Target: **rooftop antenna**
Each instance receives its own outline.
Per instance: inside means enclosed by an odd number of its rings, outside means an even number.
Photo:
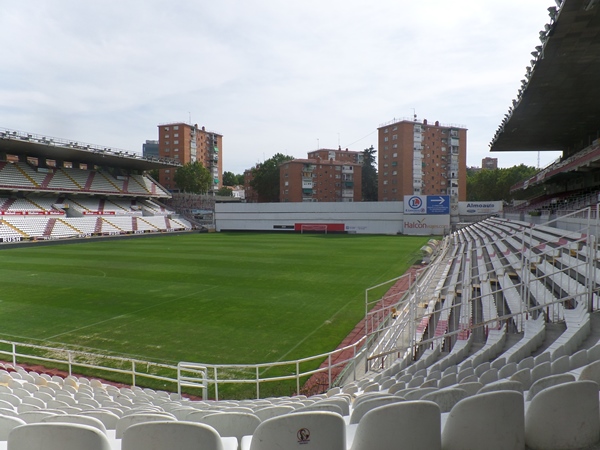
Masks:
[[[337,135],[338,133],[338,147],[341,147],[340,138],[340,134],[338,131]]]
[[[412,108],[413,112],[413,119],[416,123],[417,119],[417,116],[415,108]]]

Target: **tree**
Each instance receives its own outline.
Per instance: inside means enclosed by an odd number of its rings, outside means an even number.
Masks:
[[[191,163],[187,163],[177,169],[174,178],[174,180],[180,191],[199,194],[206,193],[211,185],[212,179],[210,172],[198,161]]]
[[[148,172],[150,176],[151,177],[155,180],[158,181],[159,179],[159,169],[153,169]]]
[[[236,176],[236,185],[244,186],[244,174],[239,174],[237,175]]]
[[[373,146],[363,151],[362,180],[362,201],[378,201],[378,176],[375,161],[375,155],[376,151]]]
[[[279,202],[280,180],[280,176],[279,165],[286,161],[293,160],[293,157],[277,153],[274,156],[253,168],[252,171],[253,178],[249,185],[256,191],[261,202]]]
[[[221,187],[217,192],[216,190],[216,195],[221,196],[228,197],[232,197],[233,195],[233,190],[230,188],[226,186]]]
[[[504,168],[489,170],[481,170],[476,172],[467,170],[467,201],[483,201],[502,200],[509,202],[515,199],[519,199],[535,197],[541,193],[543,189],[541,186],[530,187],[526,190],[519,191],[512,193],[510,191],[511,186],[536,174],[538,170],[533,167],[522,164],[509,168]]]
[[[235,186],[237,183],[237,179],[236,175],[232,172],[226,170],[223,174],[223,185],[226,186]]]

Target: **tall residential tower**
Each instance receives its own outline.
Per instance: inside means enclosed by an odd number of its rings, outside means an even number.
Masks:
[[[466,201],[466,128],[462,126],[434,124],[428,124],[427,120],[419,121],[401,120],[387,123],[378,128],[379,155],[378,160],[378,201],[403,201],[405,195],[450,195],[451,202]]]
[[[177,160],[183,164],[199,161],[210,171],[213,180],[210,190],[218,190],[222,185],[222,135],[212,132],[206,131],[204,127],[199,128],[197,124],[193,125],[182,123],[169,123],[159,125],[159,138],[158,142],[159,150],[159,156]],[[161,169],[159,179],[161,185],[172,191],[178,189],[174,181],[175,169]]]

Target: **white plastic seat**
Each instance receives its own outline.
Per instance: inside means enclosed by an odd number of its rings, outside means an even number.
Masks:
[[[314,412],[292,413],[268,419],[257,427],[252,436],[247,436],[242,439],[242,450],[275,450],[295,448],[302,448],[305,443],[307,448],[334,450],[346,450],[345,429],[344,419],[338,414],[326,411],[312,411]]]
[[[116,425],[120,417],[113,412],[109,411],[101,410],[90,410],[88,411],[83,411],[77,414],[83,416],[95,418],[101,421],[107,430],[116,430]]]
[[[578,449],[588,447],[600,441],[600,422],[598,388],[598,384],[592,381],[577,381],[552,386],[537,393],[528,407],[525,418],[525,433],[527,446],[534,450],[555,448],[566,449]]]
[[[212,427],[218,432],[221,437],[236,437],[239,443],[243,436],[253,434],[258,426],[261,422],[259,418],[253,414],[238,412],[224,412],[220,413],[212,414],[204,416],[204,417],[199,421]]]
[[[127,428],[123,436],[121,450],[161,450],[169,448],[180,450],[237,450],[237,442],[236,438],[221,438],[215,429],[205,424],[188,422],[150,422],[137,424]]]
[[[521,393],[513,391],[497,391],[474,395],[462,400],[453,407],[447,418],[442,433],[442,449],[447,450],[478,450],[483,449],[490,450],[525,449],[524,414],[524,401]]]
[[[17,417],[11,417],[0,415],[0,441],[6,441],[11,430],[18,426],[24,425],[27,423],[21,419]]]
[[[117,439],[121,439],[125,430],[130,426],[139,423],[159,421],[173,421],[177,420],[173,417],[170,418],[165,415],[159,414],[147,414],[142,413],[138,414],[134,414],[122,417],[117,421],[115,435]]]
[[[402,402],[406,401],[403,398],[395,396],[388,397],[375,397],[359,403],[353,410],[350,419],[349,424],[356,424],[360,422],[360,421],[366,413],[375,408],[394,403]]]
[[[268,406],[261,409],[255,411],[254,414],[262,421],[275,417],[293,412],[295,410],[292,406],[284,405],[278,405],[276,406]]]
[[[89,416],[80,415],[74,414],[66,414],[64,415],[59,415],[46,417],[41,420],[41,423],[73,423],[87,425],[94,427],[98,429],[105,434],[107,434],[107,430],[103,423],[99,419]]]
[[[24,421],[28,424],[37,423],[41,422],[44,418],[57,415],[57,414],[47,411],[40,410],[36,411],[28,411],[20,413],[16,416]]]
[[[108,437],[96,428],[85,425],[77,424],[55,423],[39,423],[37,424],[29,424],[16,427],[9,433],[7,445],[7,450],[31,450],[35,449],[54,450],[112,450]]]
[[[384,405],[369,411],[364,415],[356,428],[351,445],[351,450],[396,450],[402,448],[414,450],[441,450],[441,413],[437,404],[428,401],[416,400]]]

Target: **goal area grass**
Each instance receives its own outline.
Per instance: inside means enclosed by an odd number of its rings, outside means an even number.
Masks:
[[[138,239],[93,241],[60,245],[0,249],[2,261],[0,307],[0,339],[82,350],[97,354],[115,355],[171,364],[183,361],[217,364],[247,364],[298,359],[333,350],[364,316],[365,289],[403,274],[419,257],[419,249],[430,237],[326,234],[248,233],[190,233]]]

